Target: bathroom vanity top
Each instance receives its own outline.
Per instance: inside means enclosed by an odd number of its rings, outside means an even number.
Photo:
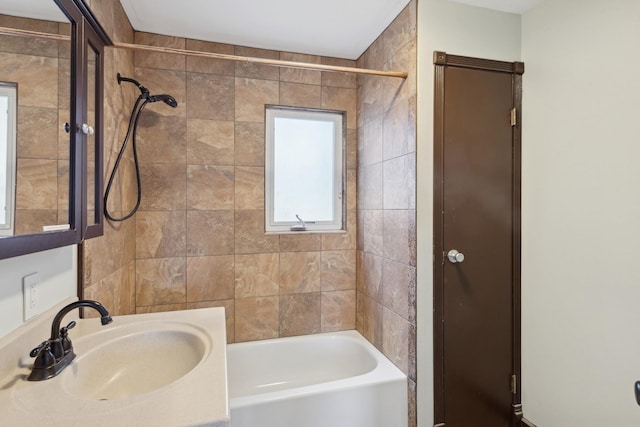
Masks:
[[[111,324],[102,326],[97,318],[77,319],[77,313],[71,313],[64,318],[64,325],[73,320],[78,323],[69,333],[77,357],[58,376],[44,381],[26,381],[34,361],[29,355],[30,350],[49,337],[52,319],[61,305],[45,313],[0,340],[0,409],[2,424],[16,427],[40,425],[59,426],[131,426],[142,425],[165,426],[204,426],[223,427],[229,424],[229,411],[227,389],[225,316],[223,308],[213,308],[122,316],[114,316]]]

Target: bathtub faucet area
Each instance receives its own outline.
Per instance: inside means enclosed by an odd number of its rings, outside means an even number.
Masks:
[[[56,315],[52,323],[51,335],[49,339],[43,342],[37,347],[30,352],[30,356],[35,358],[34,365],[31,373],[27,379],[31,381],[42,381],[56,376],[67,366],[68,366],[75,357],[72,344],[67,332],[76,325],[75,321],[70,322],[67,326],[60,328],[63,317],[74,309],[82,307],[88,307],[97,310],[101,316],[101,324],[105,325],[112,322],[112,317],[104,306],[98,302],[90,300],[79,300],[71,303],[62,308]]]

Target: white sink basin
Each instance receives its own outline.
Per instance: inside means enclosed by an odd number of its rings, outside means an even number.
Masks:
[[[82,348],[91,346],[91,350],[83,354],[76,350],[77,355],[75,361],[61,373],[63,386],[69,393],[85,399],[104,400],[122,399],[150,392],[166,386],[183,377],[198,365],[209,352],[211,346],[203,332],[187,324],[173,323],[165,323],[160,330],[157,324],[146,322],[147,325],[129,326],[127,331],[119,331],[116,337],[102,342],[103,337],[86,337],[76,341]]]
[[[48,334],[40,331],[36,336],[12,336],[8,345],[0,339],[0,361],[7,359],[9,353],[17,354],[12,370],[0,370],[0,424],[15,427],[42,425],[70,426],[89,425],[96,427],[129,426],[208,426],[223,427],[228,425],[229,415],[227,392],[225,315],[222,308],[202,309],[123,316],[114,316],[113,323],[104,326],[95,318],[77,320],[77,326],[69,332],[76,357],[58,376],[44,381],[26,381],[34,360],[28,357],[29,350]],[[49,332],[55,312],[47,314],[39,328]]]

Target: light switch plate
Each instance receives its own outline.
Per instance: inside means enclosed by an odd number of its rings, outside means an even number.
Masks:
[[[38,273],[34,273],[27,276],[23,277],[23,281],[24,321],[28,320],[38,314],[40,299],[40,292],[39,288],[40,284],[40,278]]]

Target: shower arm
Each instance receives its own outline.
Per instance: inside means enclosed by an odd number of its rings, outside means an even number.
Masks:
[[[150,94],[149,90],[136,80],[131,78],[123,77],[122,77],[120,73],[117,73],[117,80],[119,85],[123,81],[132,83],[135,85],[140,89],[141,93],[142,96],[146,97],[150,95]]]

